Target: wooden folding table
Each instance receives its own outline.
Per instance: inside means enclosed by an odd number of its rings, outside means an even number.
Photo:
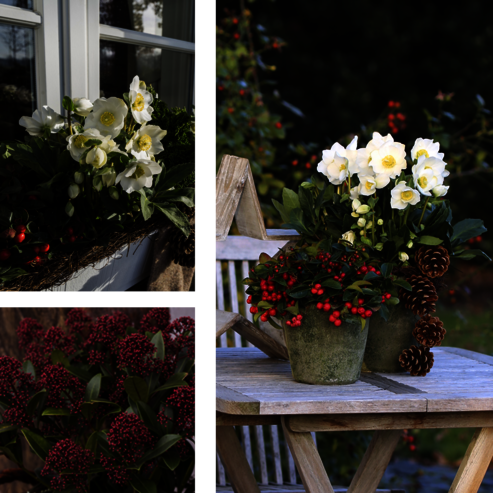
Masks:
[[[217,348],[217,442],[218,450],[235,492],[240,493],[260,492],[244,454],[232,426],[247,425],[282,424],[285,436],[307,493],[330,493],[334,491],[310,432],[362,430],[375,430],[373,438],[347,493],[369,493],[376,490],[404,429],[453,428],[477,428],[451,487],[448,493],[476,493],[493,456],[493,357],[461,349],[444,347],[433,349],[436,364],[426,377],[411,377],[408,373],[394,374],[362,373],[360,380],[351,385],[337,386],[320,386],[303,384],[293,381],[289,362],[270,358],[256,348]]]

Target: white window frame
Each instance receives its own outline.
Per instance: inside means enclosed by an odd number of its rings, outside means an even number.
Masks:
[[[195,43],[106,25],[100,24],[100,0],[33,0],[33,10],[24,9],[0,4],[0,22],[15,25],[30,27],[34,29],[37,106],[48,105],[58,112],[62,109],[61,102],[64,95],[72,97],[87,97],[92,100],[99,98],[100,92],[100,40],[104,40],[122,43],[156,48],[195,55]]]

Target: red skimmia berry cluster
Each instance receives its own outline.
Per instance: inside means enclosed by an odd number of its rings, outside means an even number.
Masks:
[[[69,487],[73,491],[84,493],[88,491],[86,485],[90,466],[94,463],[94,454],[89,450],[83,448],[75,443],[70,439],[66,439],[56,443],[50,450],[46,459],[41,475],[51,477],[50,484],[51,488],[57,491],[66,491]]]
[[[389,128],[390,128],[391,132],[395,134],[402,130],[406,128],[406,117],[403,113],[399,111],[400,106],[401,106],[400,102],[394,101],[388,101],[388,107],[390,108],[389,112],[387,116]]]
[[[141,334],[135,333],[129,335],[124,339],[118,343],[118,367],[121,369],[126,368],[133,374],[141,376],[147,376],[152,372],[155,365],[154,353],[156,353],[156,346],[145,336]]]

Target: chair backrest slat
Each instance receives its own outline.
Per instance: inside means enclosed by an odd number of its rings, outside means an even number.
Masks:
[[[229,259],[228,264],[228,274],[230,297],[232,309],[232,313],[240,313],[239,309],[238,296],[236,277],[235,262]],[[239,334],[235,332],[234,334],[235,340],[235,347],[242,347],[241,338]]]
[[[218,454],[216,454],[217,456],[217,463],[218,477],[218,481],[221,486],[225,486],[226,484],[226,479],[225,470],[223,465]]]
[[[250,432],[249,426],[242,426],[241,429],[241,433],[243,444],[245,455],[250,466],[252,470],[254,470],[253,461]]]
[[[270,428],[271,441],[272,445],[274,462],[274,473],[275,483],[281,485],[283,484],[283,477],[281,463],[281,459],[279,442],[278,425],[272,425],[268,428]]]
[[[245,294],[243,303],[245,311],[245,318],[251,322],[253,322],[253,317],[251,312],[250,314],[250,307],[246,302],[248,295]],[[242,278],[244,279],[248,277],[249,275],[249,264],[248,260],[243,260],[242,263]],[[249,287],[245,285],[244,288],[244,292]]]
[[[269,482],[268,477],[267,466],[267,462],[265,449],[265,445],[263,431],[263,426],[254,426],[257,443],[257,449],[259,454],[260,472],[261,480],[261,484],[267,485]]]
[[[216,279],[217,303],[218,309],[224,311],[225,309],[224,291],[222,273],[222,269],[221,262],[219,259],[216,263]],[[226,332],[220,336],[219,343],[220,347],[227,347],[227,334]]]

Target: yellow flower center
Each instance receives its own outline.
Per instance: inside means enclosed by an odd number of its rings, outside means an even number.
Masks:
[[[144,98],[142,94],[138,93],[134,102],[132,105],[133,110],[140,112],[141,111],[144,109],[145,103]]]
[[[74,144],[78,149],[82,149],[84,147],[84,143],[89,139],[83,135],[78,135],[74,140]]]
[[[428,182],[427,178],[424,176],[423,176],[418,179],[418,184],[419,184],[421,188],[425,188],[427,186]]]
[[[137,167],[135,171],[131,177],[131,178],[136,179],[137,179],[144,175],[145,173],[144,169],[142,167],[138,166]]]
[[[395,158],[391,155],[387,155],[382,159],[382,163],[385,168],[392,168],[395,166],[396,162]]]
[[[429,154],[427,150],[425,149],[421,149],[417,152],[416,157],[417,160],[420,156],[425,155],[427,159],[429,156]]]
[[[373,183],[368,180],[365,185],[365,187],[367,190],[371,190],[373,186]]]
[[[152,145],[152,140],[150,136],[148,135],[144,135],[139,138],[138,142],[138,146],[141,151],[146,151],[150,149]]]
[[[401,196],[402,200],[407,201],[411,200],[413,197],[413,192],[409,190],[406,191],[402,192],[401,191]]]
[[[101,115],[100,119],[101,123],[106,126],[110,126],[114,123],[115,119],[115,116],[111,113],[109,112],[105,112]]]

